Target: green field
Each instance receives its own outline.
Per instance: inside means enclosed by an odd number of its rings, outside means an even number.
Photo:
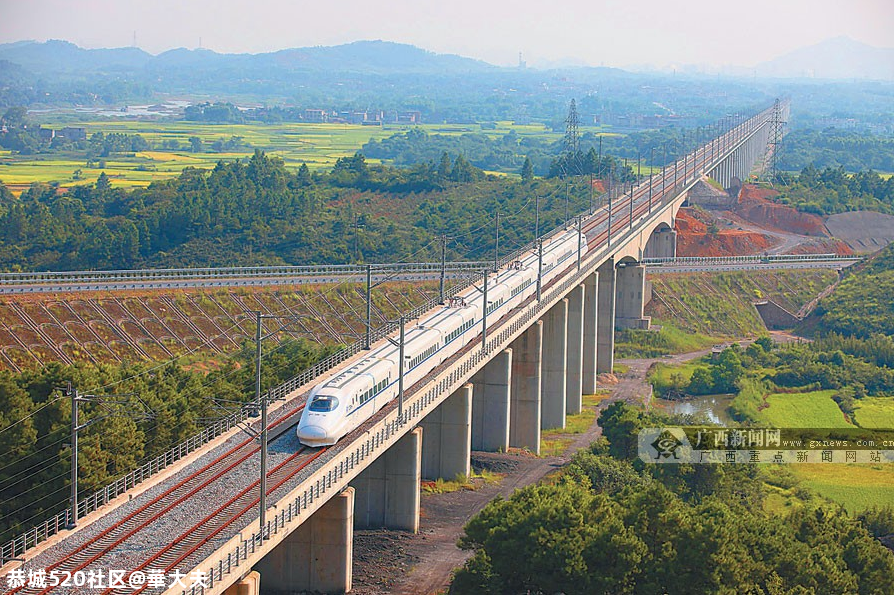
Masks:
[[[765,400],[770,406],[761,410],[758,414],[761,422],[768,424],[773,427],[786,428],[829,428],[852,427],[845,419],[843,413],[831,397],[836,393],[833,389],[803,393],[770,394]]]
[[[114,155],[104,160],[106,167],[87,167],[86,160],[75,152],[60,151],[56,153],[18,156],[6,151],[0,152],[0,181],[12,187],[26,186],[33,182],[58,183],[63,186],[95,182],[101,171],[106,171],[115,186],[145,186],[153,181],[177,176],[186,167],[212,168],[218,160],[250,156],[256,148],[282,158],[288,167],[296,167],[303,163],[314,169],[331,167],[338,158],[352,155],[371,139],[379,140],[409,129],[407,125],[368,126],[324,123],[316,124],[295,123],[224,125],[189,122],[126,121],[92,121],[75,123],[86,128],[88,137],[96,132],[128,134],[140,134],[154,149],[149,151]],[[517,125],[507,122],[498,122],[495,127],[483,129],[480,125],[420,125],[428,133],[449,134],[479,133],[494,137],[501,136],[513,131],[521,137],[534,136],[555,140],[562,137],[541,125]],[[210,145],[218,140],[226,141],[235,135],[247,146],[231,153],[210,152]],[[188,152],[189,138],[194,136],[200,138],[209,152],[197,153]],[[168,150],[159,148],[166,142],[176,141],[182,149]],[[75,170],[81,170],[80,177],[76,179]]]
[[[894,397],[865,397],[856,402],[854,416],[858,425],[865,428],[894,429]]]
[[[88,167],[81,153],[63,151],[37,155],[15,155],[7,151],[0,151],[0,181],[18,191],[33,182],[57,183],[64,187],[95,182],[101,171],[105,171],[115,186],[145,186],[154,181],[177,176],[186,167],[212,168],[218,160],[248,157],[257,149],[282,158],[287,166],[296,168],[303,162],[313,169],[330,168],[339,157],[352,155],[371,139],[379,140],[417,127],[431,134],[457,135],[471,133],[497,138],[513,132],[520,137],[535,137],[549,141],[561,140],[562,133],[553,131],[542,124],[520,125],[505,121],[488,124],[440,124],[367,126],[335,123],[215,124],[182,121],[102,120],[75,122],[66,120],[64,125],[85,127],[88,137],[97,132],[141,135],[154,150],[114,155],[105,159],[105,167]],[[246,145],[237,152],[223,153],[211,151],[210,145],[216,141],[226,141],[236,136]],[[186,151],[192,136],[202,139],[207,152],[193,153]],[[615,135],[596,127],[584,127],[581,131],[589,131],[608,136]],[[162,149],[163,143],[174,141],[182,148],[175,150]],[[43,121],[42,125],[53,126],[53,121]],[[643,165],[642,172],[646,176],[650,170]],[[75,170],[82,170],[76,178]]]
[[[858,512],[873,506],[894,505],[894,465],[886,464],[875,465],[859,464],[794,464],[789,467],[802,485],[842,505],[850,512]]]

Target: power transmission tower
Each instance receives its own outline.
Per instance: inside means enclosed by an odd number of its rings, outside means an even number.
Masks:
[[[568,115],[565,121],[566,129],[563,148],[564,152],[576,155],[580,150],[579,118],[576,106],[576,101],[572,98],[570,104]]]
[[[574,175],[579,173],[580,142],[579,123],[579,118],[576,106],[576,101],[572,98],[570,104],[568,114],[565,121],[566,129],[563,143],[564,163],[565,161],[563,170],[566,175]]]
[[[767,178],[770,183],[777,182],[779,173],[778,168],[779,157],[782,150],[785,122],[783,112],[783,106],[778,98],[774,104],[770,124],[770,128],[768,144],[768,161],[766,171]]]

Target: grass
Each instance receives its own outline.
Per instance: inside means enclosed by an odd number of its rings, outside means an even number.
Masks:
[[[843,414],[831,397],[837,391],[831,390],[824,390],[804,393],[780,394],[771,394],[765,400],[770,406],[758,411],[758,420],[773,427],[786,428],[845,428],[853,426],[846,421]]]
[[[836,272],[827,270],[790,270],[786,271],[749,271],[722,273],[670,273],[649,275],[654,294],[648,305],[647,314],[652,315],[654,323],[664,325],[670,324],[684,333],[696,333],[710,337],[738,337],[755,336],[767,332],[752,303],[759,296],[772,300],[793,312],[797,311],[837,278]]]
[[[860,426],[865,428],[886,429],[894,429],[894,397],[865,397],[856,402],[854,416],[856,423]]]
[[[464,474],[458,474],[453,480],[445,480],[440,478],[434,481],[423,481],[421,488],[424,493],[436,494],[449,493],[464,490],[476,490],[485,485],[496,483],[502,479],[503,475],[487,470],[482,470],[479,472],[473,472],[471,477]]]
[[[630,329],[617,332],[615,352],[616,357],[627,358],[657,357],[669,354],[685,353],[705,349],[721,341],[722,338],[709,336],[696,332],[683,331],[671,323],[663,322],[659,330],[653,331]]]
[[[628,365],[621,363],[613,363],[612,370],[613,374],[623,374],[628,372],[630,368]]]
[[[873,506],[894,505],[894,464],[793,464],[790,469],[802,485],[829,499],[842,505],[851,513],[857,513]]]
[[[652,385],[657,394],[662,395],[675,386],[684,387],[688,385],[692,375],[697,368],[702,368],[706,367],[704,363],[698,360],[694,360],[678,365],[670,365],[659,362],[653,365],[650,369],[647,375],[647,379]]]
[[[598,405],[610,395],[610,391],[600,390],[595,394],[582,396],[582,411],[578,414],[566,416],[566,423],[564,428],[555,428],[541,431],[540,457],[560,456],[574,440],[573,436],[584,433],[592,426],[596,419]]]
[[[596,394],[588,395],[582,395],[582,407],[597,407],[603,401],[611,395],[611,391],[606,389],[598,389]]]

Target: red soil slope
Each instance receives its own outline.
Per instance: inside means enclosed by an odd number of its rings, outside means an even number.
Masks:
[[[707,223],[698,218],[698,213],[687,209],[681,209],[678,214],[675,227],[678,233],[677,238],[677,255],[683,257],[691,256],[708,257],[730,256],[759,254],[765,251],[774,244],[768,236],[755,232],[734,230],[721,230],[713,234],[707,232]]]
[[[803,235],[823,237],[829,235],[825,228],[822,218],[812,214],[802,213],[793,208],[773,203],[771,199],[779,193],[775,190],[747,184],[742,189],[735,213],[744,219],[765,228],[775,230]]]

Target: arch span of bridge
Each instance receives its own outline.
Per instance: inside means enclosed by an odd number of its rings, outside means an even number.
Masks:
[[[268,591],[348,592],[351,588],[352,528],[363,526],[419,530],[419,483],[422,476],[452,478],[458,473],[469,473],[470,450],[505,450],[513,446],[539,452],[541,430],[564,427],[566,416],[581,411],[581,395],[594,393],[599,373],[612,371],[615,328],[649,328],[649,319],[643,315],[645,274],[644,259],[674,258],[676,254],[674,220],[690,188],[707,174],[726,186],[747,176],[766,156],[772,123],[788,105],[779,104],[741,121],[636,187],[613,189],[602,206],[580,217],[580,233],[586,234],[588,248],[542,291],[488,326],[484,343],[480,335],[405,393],[401,416],[393,402],[337,444],[316,454],[312,464],[302,468],[287,485],[290,491],[271,503],[263,533],[252,525],[233,535],[203,559],[180,558],[208,576],[206,583],[187,590],[172,587],[167,593],[255,593],[260,580]],[[294,390],[288,398],[302,401],[311,387],[351,365],[362,353]],[[183,534],[174,541],[188,543],[202,536]],[[503,261],[504,267],[519,257],[516,253]]]

